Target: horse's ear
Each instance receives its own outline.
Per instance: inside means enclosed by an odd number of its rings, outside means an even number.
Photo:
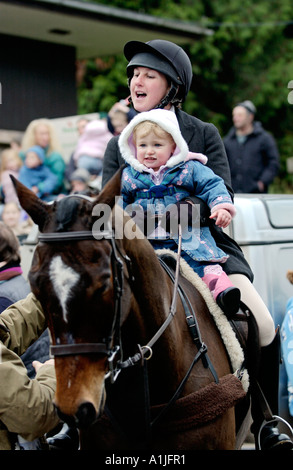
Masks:
[[[114,207],[116,200],[115,201],[115,196],[119,196],[120,195],[121,187],[121,178],[123,169],[126,168],[127,164],[123,164],[106,184],[97,197],[94,203],[94,205],[98,203],[99,204],[104,204],[108,205],[112,208]]]
[[[20,182],[12,175],[10,175],[13,184],[19,200],[21,206],[29,215],[32,219],[39,227],[40,231],[41,231],[49,215],[49,206],[38,198],[34,193]]]

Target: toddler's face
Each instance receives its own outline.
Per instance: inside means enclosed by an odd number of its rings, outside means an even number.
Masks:
[[[79,180],[73,180],[71,183],[71,191],[74,192],[81,192],[86,190],[87,189],[87,185],[83,182]]]
[[[176,145],[170,138],[166,137],[160,137],[156,135],[154,131],[149,132],[148,135],[143,136],[141,131],[137,129],[136,138],[137,160],[148,168],[152,168],[154,171],[158,171],[161,166],[166,164],[166,163],[173,153],[175,149]]]
[[[40,159],[36,153],[34,152],[27,152],[25,160],[25,163],[28,168],[35,168],[41,165],[42,163]]]
[[[16,160],[11,159],[7,161],[6,165],[6,169],[9,170],[14,171],[18,171],[20,167],[19,162]]]

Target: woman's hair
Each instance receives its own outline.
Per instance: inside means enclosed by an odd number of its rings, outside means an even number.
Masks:
[[[134,127],[133,134],[133,139],[136,144],[137,133],[138,129],[141,133],[140,137],[146,137],[149,133],[154,132],[157,137],[162,138],[170,139],[171,142],[174,142],[172,135],[160,127],[157,123],[150,121],[143,121],[138,124]]]
[[[20,245],[18,239],[11,229],[3,222],[0,221],[0,262],[4,261],[8,263],[8,262],[13,261],[20,262]]]
[[[49,129],[50,140],[49,144],[48,153],[49,154],[54,151],[61,152],[61,150],[57,135],[54,127],[50,120],[45,118],[41,119],[32,120],[26,129],[23,137],[21,146],[23,151],[25,151],[36,144],[35,135],[36,128],[40,125],[44,125]]]
[[[9,161],[14,160],[18,162],[19,168],[23,165],[23,163],[17,151],[11,148],[6,148],[8,149],[4,149],[1,153],[0,172],[1,173],[7,169],[6,166],[7,161]]]

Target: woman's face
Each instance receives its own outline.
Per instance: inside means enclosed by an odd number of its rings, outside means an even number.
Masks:
[[[35,137],[36,145],[38,145],[42,147],[42,148],[46,148],[49,145],[50,141],[50,133],[48,127],[44,124],[38,124],[35,130]]]
[[[152,69],[144,67],[136,67],[133,72],[133,76],[130,83],[130,89],[133,106],[136,111],[141,112],[148,111],[155,108],[165,96],[169,90],[169,86],[165,75]],[[165,109],[169,109],[172,106],[169,104]]]

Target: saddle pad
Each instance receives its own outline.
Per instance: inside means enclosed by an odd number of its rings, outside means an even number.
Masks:
[[[220,333],[230,359],[231,365],[235,375],[237,375],[238,370],[241,369],[244,361],[244,352],[227,318],[215,301],[209,289],[199,276],[193,270],[184,259],[180,258],[180,274],[184,277],[199,291],[205,301],[210,312]],[[160,249],[156,251],[157,256],[167,255],[173,257],[176,261],[177,257],[177,254],[170,250],[166,249]],[[244,390],[247,392],[249,385],[249,378],[247,370],[245,368],[241,381]]]

